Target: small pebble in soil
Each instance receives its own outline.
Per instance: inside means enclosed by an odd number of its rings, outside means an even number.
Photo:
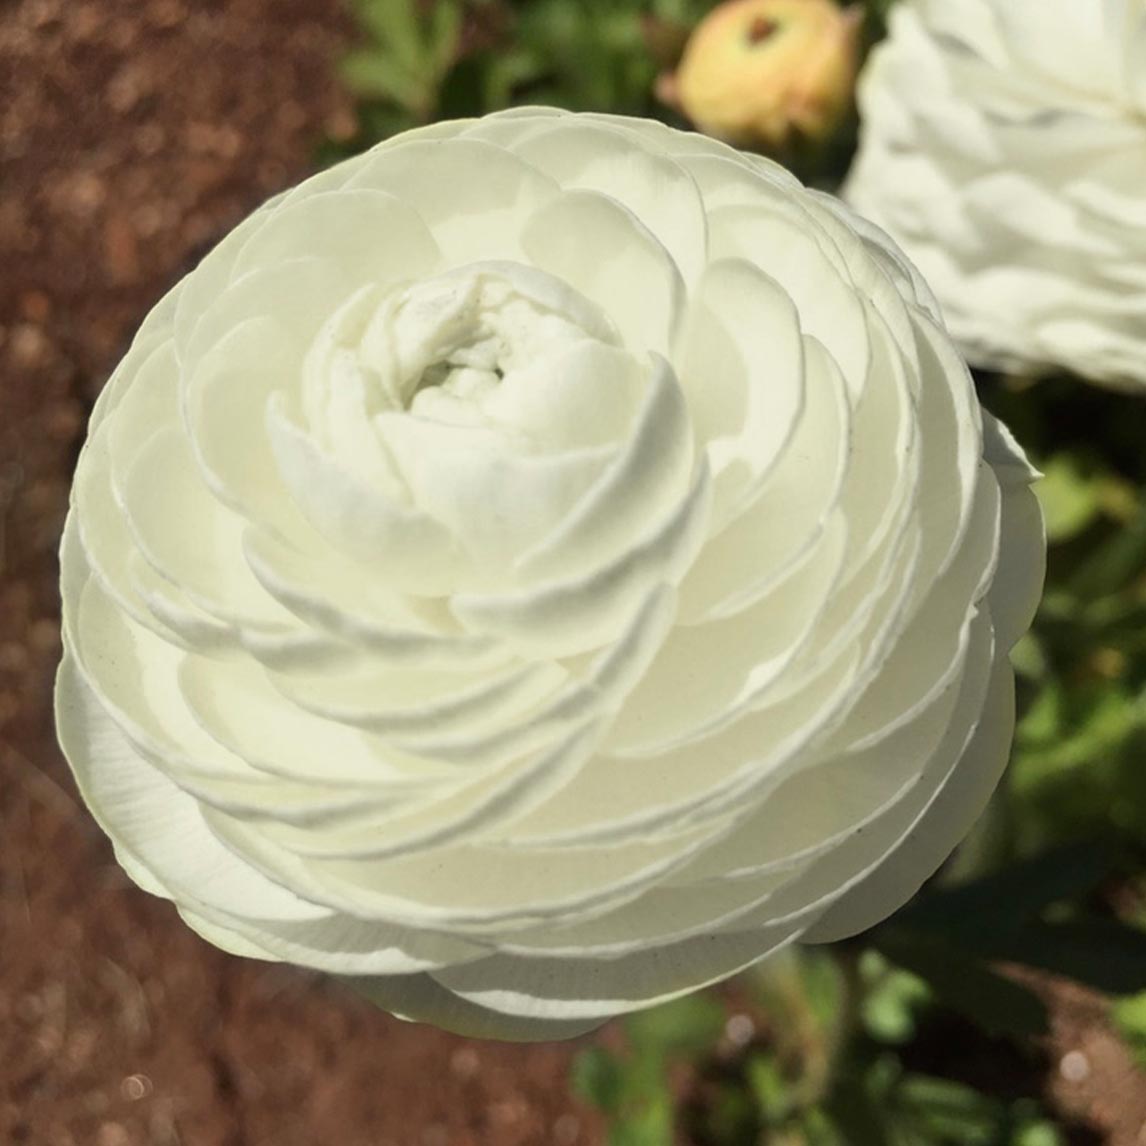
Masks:
[[[453,1074],[462,1079],[469,1079],[476,1075],[480,1066],[480,1061],[477,1053],[472,1047],[462,1046],[454,1051],[450,1059],[450,1068]]]
[[[145,1074],[134,1074],[123,1079],[119,1089],[124,1099],[130,1101],[137,1101],[147,1096],[153,1089],[151,1080]]]
[[[1086,1056],[1080,1051],[1074,1050],[1065,1054],[1062,1058],[1059,1065],[1060,1073],[1065,1080],[1072,1083],[1079,1083],[1085,1080],[1090,1074],[1090,1063]]]
[[[576,1115],[568,1113],[562,1115],[555,1121],[553,1129],[553,1139],[557,1146],[572,1146],[579,1141],[581,1126],[580,1121]]]
[[[131,1139],[126,1129],[121,1125],[114,1123],[106,1123],[101,1126],[96,1139],[97,1146],[131,1146]]]
[[[748,1044],[755,1035],[755,1025],[752,1019],[747,1015],[739,1013],[729,1017],[725,1027],[725,1035],[729,1042],[738,1047],[742,1047]]]

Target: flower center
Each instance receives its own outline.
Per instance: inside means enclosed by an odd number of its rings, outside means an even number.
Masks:
[[[405,407],[414,411],[428,400],[422,397],[427,390],[439,389],[459,399],[478,401],[501,382],[508,372],[537,352],[540,342],[550,344],[570,338],[569,323],[541,313],[531,301],[517,293],[503,278],[479,275],[437,281],[412,287],[401,304],[395,327],[397,339],[405,342],[410,355],[410,366],[419,372],[406,375],[400,385]]]
[[[459,406],[481,407],[504,382],[588,338],[612,343],[615,335],[596,311],[560,282],[533,269],[506,263],[478,263],[414,284],[383,304],[376,319],[385,327],[385,340],[364,339],[365,361],[385,381],[396,406],[411,413],[451,421],[470,419]]]

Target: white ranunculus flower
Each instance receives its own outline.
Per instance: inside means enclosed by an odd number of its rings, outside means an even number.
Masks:
[[[861,149],[844,194],[854,207],[892,234],[920,269],[938,298],[951,333],[974,365],[1040,371],[1062,367],[1101,384],[1127,389],[1146,388],[1146,0],[904,0],[892,12],[890,38],[876,50],[860,83]]]
[[[82,790],[129,874],[220,948],[344,974],[393,1012],[467,1032],[519,1039],[564,1036],[721,978],[798,938],[821,940],[863,929],[901,904],[950,851],[995,786],[1012,738],[1012,682],[1006,652],[1028,623],[1041,584],[1042,526],[1022,451],[981,409],[918,276],[880,233],[770,164],[650,122],[533,109],[435,126],[396,138],[274,200],[237,228],[154,309],[100,399],[78,470],[62,550],[66,653],[58,684],[59,733]]]

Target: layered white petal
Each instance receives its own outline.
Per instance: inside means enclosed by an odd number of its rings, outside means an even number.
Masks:
[[[908,0],[893,11],[889,39],[875,50],[861,83],[862,145],[844,193],[859,211],[889,232],[919,266],[935,291],[952,334],[974,365],[1039,373],[1064,369],[1101,384],[1135,391],[1146,385],[1146,312],[1140,271],[1146,252],[1141,189],[1146,173],[1146,9],[1130,0],[1078,4],[1070,0]]]

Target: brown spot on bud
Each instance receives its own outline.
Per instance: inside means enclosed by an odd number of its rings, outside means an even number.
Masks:
[[[776,21],[765,16],[756,16],[749,25],[747,31],[747,37],[748,43],[754,46],[764,42],[769,39],[779,30],[780,24]]]

